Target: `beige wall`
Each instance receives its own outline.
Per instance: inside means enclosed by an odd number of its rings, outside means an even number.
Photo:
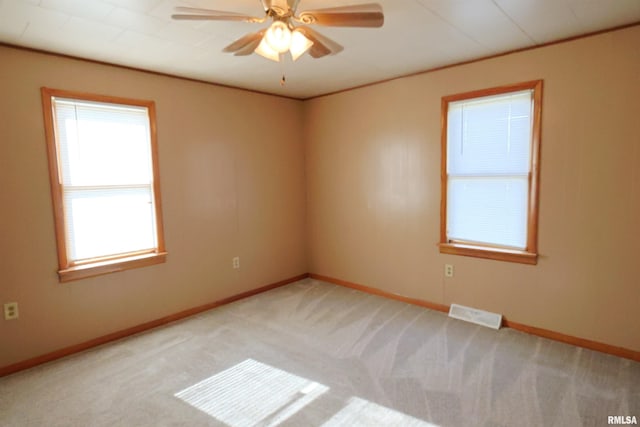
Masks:
[[[305,240],[305,201],[301,102],[4,47],[0,46],[0,275],[0,303],[18,301],[21,317],[14,321],[0,320],[0,367],[284,279],[307,272]],[[152,100],[156,101],[162,200],[168,261],[164,264],[63,284],[58,282],[56,272],[57,263],[40,94],[40,86]],[[232,256],[241,256],[241,270],[231,269]]]
[[[402,79],[312,100],[305,104],[308,237],[310,271],[407,296],[444,304],[457,303],[505,314],[509,320],[639,351],[640,343],[638,312],[640,308],[640,81],[640,25],[628,29]],[[539,245],[540,261],[534,266],[440,254],[436,245],[439,239],[440,175],[440,99],[446,95],[535,79],[544,79]],[[455,278],[443,280],[443,264],[455,264]]]

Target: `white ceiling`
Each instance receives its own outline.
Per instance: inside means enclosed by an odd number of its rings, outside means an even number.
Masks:
[[[263,14],[260,0],[0,0],[0,42],[243,88],[297,98],[307,98],[430,69],[628,24],[640,22],[640,0],[377,0],[384,10],[385,25],[377,29],[315,27],[319,31],[343,45],[346,49],[337,55],[316,59],[304,54],[295,64],[289,59],[280,65],[256,55],[238,57],[222,52],[222,48],[248,32],[253,32],[268,25],[232,22],[172,21],[173,6],[191,6],[244,13],[259,16]],[[301,0],[297,11],[371,2],[375,0]],[[279,84],[283,69],[287,79],[285,86]]]

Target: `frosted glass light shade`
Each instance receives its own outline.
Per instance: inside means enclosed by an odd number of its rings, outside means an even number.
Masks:
[[[293,61],[295,61],[308,50],[313,46],[313,42],[303,35],[298,29],[294,29],[292,33],[292,38],[291,42],[290,51]]]
[[[280,58],[280,54],[276,51],[271,48],[264,38],[263,38],[258,46],[254,51],[256,53],[266,58],[279,63]]]
[[[269,46],[273,50],[279,53],[284,53],[288,51],[291,45],[292,37],[292,33],[286,24],[281,21],[275,21],[268,29],[263,39]]]

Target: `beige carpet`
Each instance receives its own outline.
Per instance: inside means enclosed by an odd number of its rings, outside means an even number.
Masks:
[[[609,415],[640,416],[640,363],[566,345],[506,329],[496,331],[455,320],[437,312],[313,280],[307,279],[197,316],[165,327],[0,379],[0,426],[359,426],[606,426]]]

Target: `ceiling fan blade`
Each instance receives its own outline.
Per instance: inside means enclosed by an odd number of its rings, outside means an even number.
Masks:
[[[177,20],[192,20],[215,21],[244,21],[253,22],[244,17],[228,16],[215,15],[183,14],[171,14],[172,19]]]
[[[326,26],[353,27],[381,27],[384,23],[384,15],[382,11],[382,7],[376,3],[339,7],[314,10],[305,11],[301,12],[299,16],[294,18],[297,21],[306,24],[314,24]]]
[[[258,44],[261,39],[263,34],[263,30],[259,32],[247,34],[231,43],[223,49],[223,52],[230,53],[236,52],[258,40]]]
[[[341,45],[316,31],[308,27],[297,27],[297,30],[314,43],[309,50],[309,55],[316,59],[327,55],[333,55],[338,53],[345,49]]]
[[[171,18],[178,20],[207,20],[230,21],[259,22],[265,22],[266,17],[262,18],[231,12],[199,8],[185,7],[176,7],[175,11],[181,13],[173,14]]]
[[[234,44],[239,42],[244,39],[244,45],[236,49],[234,55],[237,56],[245,56],[249,55],[253,53],[260,43],[263,37],[266,30],[261,30],[260,32],[248,34],[225,48],[225,50],[230,47]]]

